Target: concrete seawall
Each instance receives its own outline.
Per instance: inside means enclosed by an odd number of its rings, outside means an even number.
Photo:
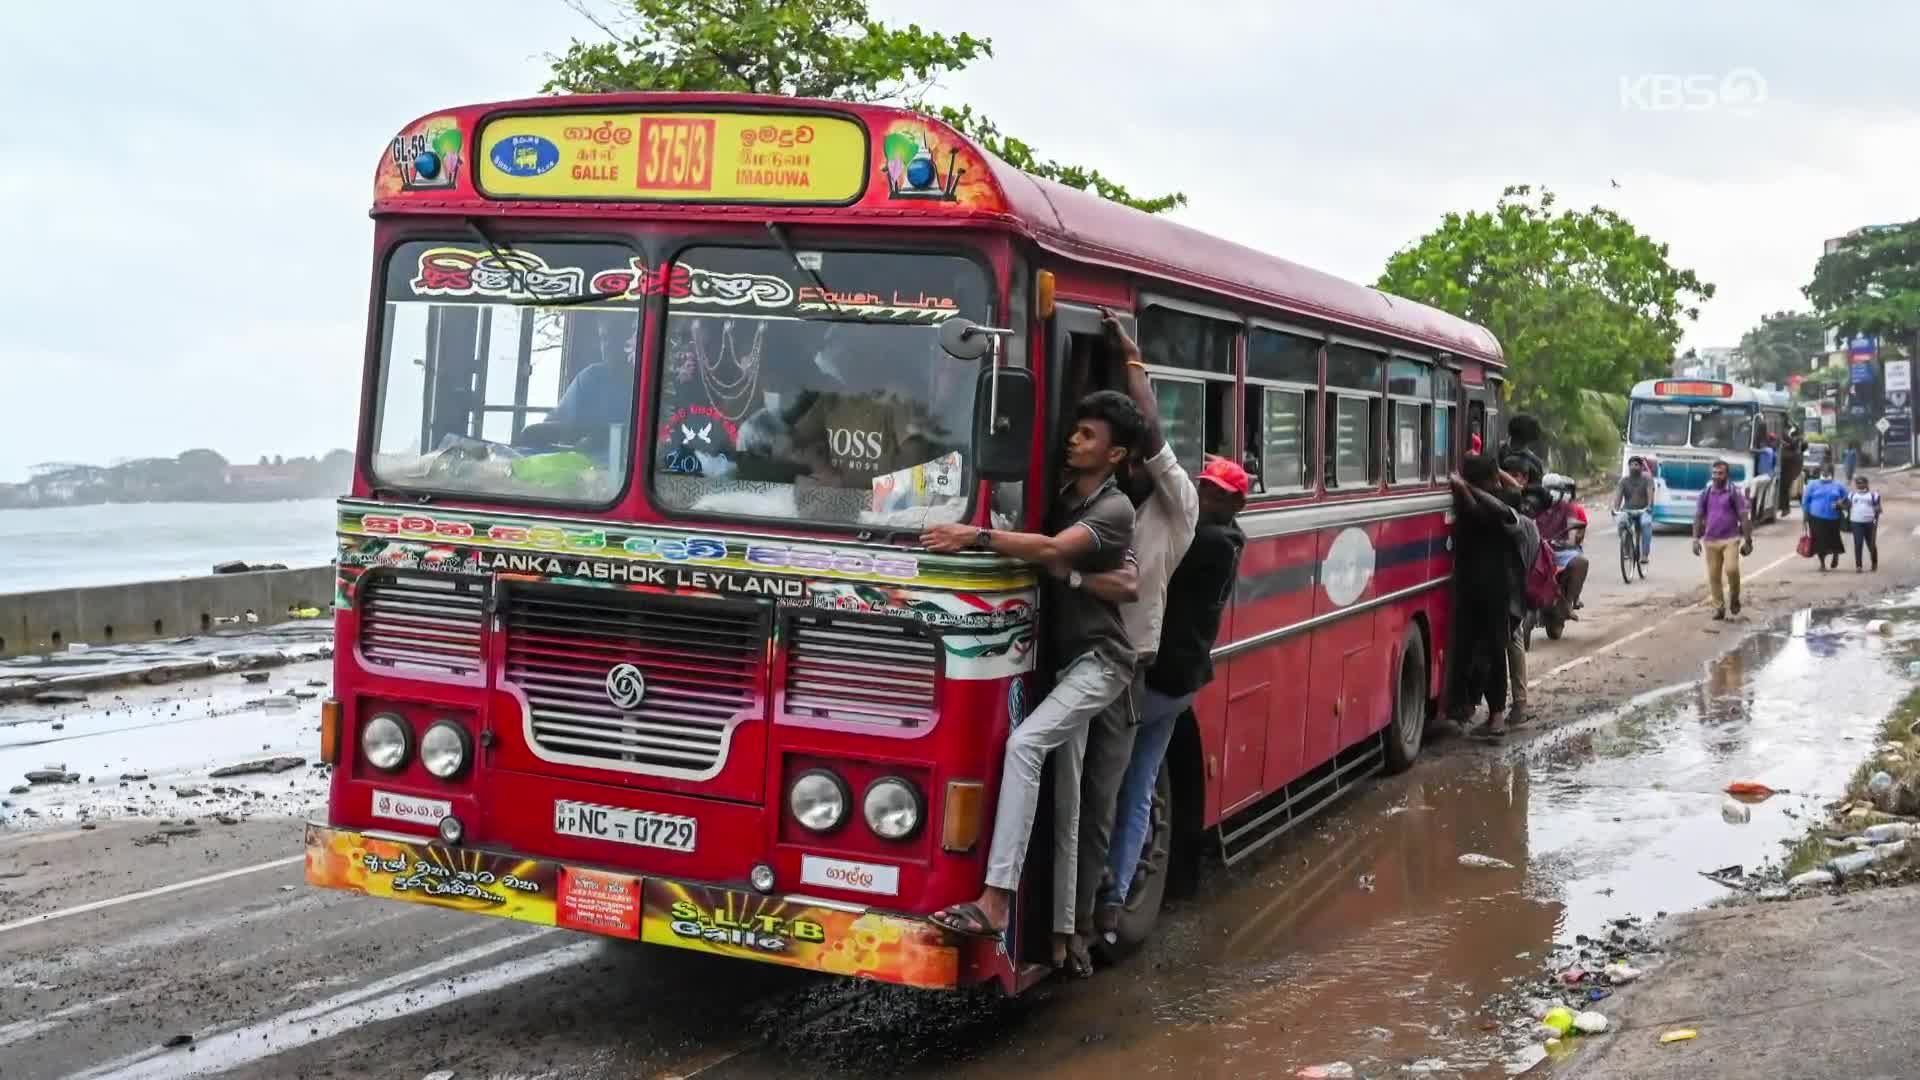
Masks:
[[[137,641],[202,633],[221,625],[244,624],[246,612],[255,612],[261,624],[283,622],[290,608],[330,609],[334,593],[335,568],[325,567],[260,571],[105,586],[0,594],[0,657],[63,651],[72,643],[96,644]]]

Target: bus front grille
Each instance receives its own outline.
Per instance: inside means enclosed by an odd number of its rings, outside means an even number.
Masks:
[[[368,666],[469,676],[481,670],[487,579],[437,574],[405,574],[374,572],[358,588],[359,652]]]
[[[526,696],[528,737],[542,758],[571,764],[688,779],[707,779],[720,771],[736,726],[760,711],[768,628],[766,612],[756,605],[686,599],[594,588],[516,584],[505,597],[506,653],[504,680]]]
[[[912,727],[934,719],[939,643],[912,624],[894,620],[872,621],[804,612],[788,620],[784,672],[784,713],[793,716]]]

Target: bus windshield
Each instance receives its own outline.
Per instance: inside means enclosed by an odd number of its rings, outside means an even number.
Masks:
[[[970,433],[980,361],[956,361],[938,347],[938,325],[948,317],[987,318],[988,281],[980,267],[963,257],[848,251],[800,252],[829,291],[827,296],[787,253],[767,248],[695,247],[677,258],[678,294],[670,300],[651,459],[653,492],[662,510],[690,514],[910,528],[963,517],[972,488]]]
[[[1681,447],[1687,445],[1690,408],[1683,404],[1635,400],[1632,404],[1628,440],[1631,445],[1647,446]]]
[[[1692,445],[1698,448],[1749,451],[1753,444],[1753,409],[1746,406],[1705,406],[1692,409]]]
[[[617,242],[530,243],[494,249],[470,239],[456,242],[419,241],[398,245],[387,261],[379,395],[371,438],[373,475],[381,486],[605,506],[623,489],[631,455],[638,303],[618,298],[632,274],[635,250]],[[614,292],[616,297],[592,307],[539,307],[541,300],[563,301],[590,293]]]

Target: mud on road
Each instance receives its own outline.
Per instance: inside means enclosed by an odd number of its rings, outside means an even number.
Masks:
[[[1487,1001],[1535,976],[1553,945],[1622,917],[1710,903],[1720,888],[1697,871],[1764,859],[1816,803],[1837,794],[1905,680],[1862,626],[1875,596],[1920,585],[1909,532],[1920,519],[1907,481],[1888,484],[1881,575],[1821,574],[1791,555],[1799,520],[1762,530],[1749,570],[1745,619],[1710,623],[1684,537],[1660,537],[1650,579],[1630,586],[1596,566],[1583,619],[1531,654],[1536,727],[1498,747],[1443,735],[1409,774],[1376,783],[1233,872],[1211,867],[1198,894],[1168,910],[1158,939],[1121,967],[1085,982],[1049,984],[1023,999],[913,993],[309,889],[301,880],[299,815],[318,798],[307,772],[247,780],[284,797],[232,825],[207,825],[207,807],[173,796],[118,801],[119,813],[79,812],[89,799],[120,799],[119,779],[19,797],[0,829],[0,1077],[230,1075],[268,1077],[568,1076],[1000,1075],[1013,1068],[1071,1077],[1134,1074],[1285,1076],[1310,1063],[1345,1059],[1366,1075],[1388,1075],[1416,1061],[1438,1076],[1504,1075],[1516,1039]],[[205,698],[203,717],[117,734],[111,719],[69,710],[55,744],[49,720],[0,711],[0,759],[7,767],[115,765],[125,738],[153,739],[152,781],[168,792],[246,754],[313,754],[302,714],[224,713],[218,700],[259,695],[235,676],[220,685],[155,690]],[[1719,819],[1719,788],[1730,779],[1760,779],[1793,790],[1736,827]],[[1496,856],[1515,870],[1462,867],[1467,852]],[[142,843],[165,823],[199,830]]]

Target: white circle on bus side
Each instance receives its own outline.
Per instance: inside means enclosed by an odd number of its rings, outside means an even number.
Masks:
[[[1333,604],[1341,608],[1352,604],[1364,594],[1376,567],[1376,553],[1365,531],[1356,527],[1348,527],[1337,536],[1321,566],[1321,584]]]

